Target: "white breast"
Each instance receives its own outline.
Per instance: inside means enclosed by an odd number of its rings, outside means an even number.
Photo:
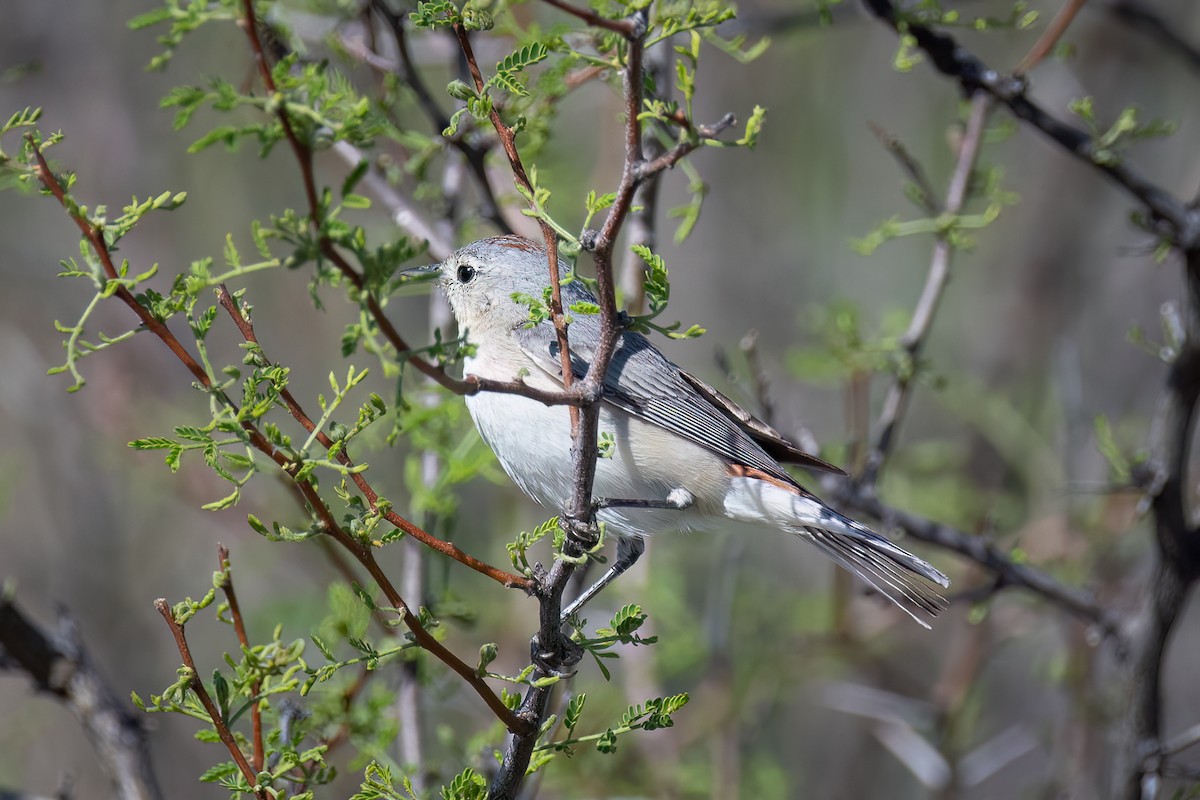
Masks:
[[[684,530],[709,527],[723,516],[723,504],[729,481],[724,460],[698,445],[610,406],[602,408],[599,431],[613,435],[616,444],[611,458],[598,460],[593,494],[595,498],[664,500],[675,489],[684,488],[696,498],[696,505],[686,510],[606,509],[598,515],[615,534],[640,535],[669,530]],[[469,411],[481,435],[496,454],[504,470],[527,494],[556,513],[567,506],[571,497],[573,468],[570,450],[570,412],[567,406],[548,406],[518,395],[482,392],[466,398]],[[467,363],[467,373],[480,374],[475,358]],[[510,380],[512,375],[491,374],[487,376]],[[548,378],[535,385],[553,388]]]

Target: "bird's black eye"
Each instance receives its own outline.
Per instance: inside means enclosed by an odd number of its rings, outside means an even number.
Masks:
[[[476,274],[475,268],[469,265],[463,264],[458,267],[457,272],[457,277],[460,283],[465,284],[470,283],[474,278]]]

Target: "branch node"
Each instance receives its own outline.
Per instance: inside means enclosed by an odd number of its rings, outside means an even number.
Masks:
[[[710,125],[702,125],[697,128],[697,132],[701,138],[708,139],[715,139],[724,131],[736,125],[737,121],[736,115],[731,112],[727,112],[721,119]]]
[[[584,654],[583,647],[566,636],[555,636],[550,648],[542,646],[539,635],[535,633],[530,639],[530,661],[549,675],[561,678],[569,678],[574,676],[574,671],[564,671],[562,667],[571,667],[581,662]]]
[[[630,28],[626,35],[629,40],[641,41],[645,36],[649,25],[649,13],[648,8],[643,8],[636,11],[627,18]]]
[[[579,239],[581,249],[592,253],[596,248],[600,237],[600,231],[591,228],[587,228],[581,232]]]

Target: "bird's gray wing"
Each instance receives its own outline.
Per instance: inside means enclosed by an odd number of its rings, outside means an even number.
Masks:
[[[808,469],[846,476],[846,472],[840,468],[802,450],[765,422],[758,418],[710,385],[687,372],[680,370],[679,374],[699,393],[746,431],[768,454],[780,462],[798,465]]]
[[[627,331],[622,334],[604,382],[604,401],[626,412],[690,440],[736,464],[752,468],[799,488],[795,481],[780,465],[770,448],[787,455],[798,463],[836,471],[840,470],[799,451],[766,425],[757,420],[710,387],[685,374],[641,335]],[[513,332],[524,352],[545,372],[561,378],[561,363],[556,335],[552,325],[547,322],[530,327],[519,327]],[[599,335],[599,317],[579,315],[571,323],[572,372],[579,378],[585,374],[594,354]]]

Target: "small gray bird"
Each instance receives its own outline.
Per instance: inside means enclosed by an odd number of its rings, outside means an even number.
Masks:
[[[599,432],[613,436],[612,456],[598,460],[594,483],[598,519],[619,536],[617,557],[608,572],[565,611],[568,616],[629,567],[644,550],[643,537],[656,532],[713,529],[734,522],[779,528],[809,541],[842,566],[865,581],[923,625],[947,605],[933,584],[947,588],[949,579],[931,565],[825,505],[781,466],[781,462],[843,474],[838,468],[805,453],[711,387],[678,368],[641,334],[624,331],[604,381]],[[562,389],[561,359],[552,321],[530,325],[529,307],[514,300],[515,293],[540,298],[550,279],[545,248],[522,237],[505,236],[485,239],[463,247],[440,264],[410,272],[435,271],[459,325],[475,353],[464,361],[465,373],[498,380],[520,379],[533,388]],[[573,488],[569,409],[511,394],[482,392],[465,398],[473,421],[509,476],[532,498],[552,510],[566,508]],[[575,377],[584,376],[599,341],[599,317],[575,313],[568,330]],[[563,307],[596,300],[578,280],[562,286]]]

